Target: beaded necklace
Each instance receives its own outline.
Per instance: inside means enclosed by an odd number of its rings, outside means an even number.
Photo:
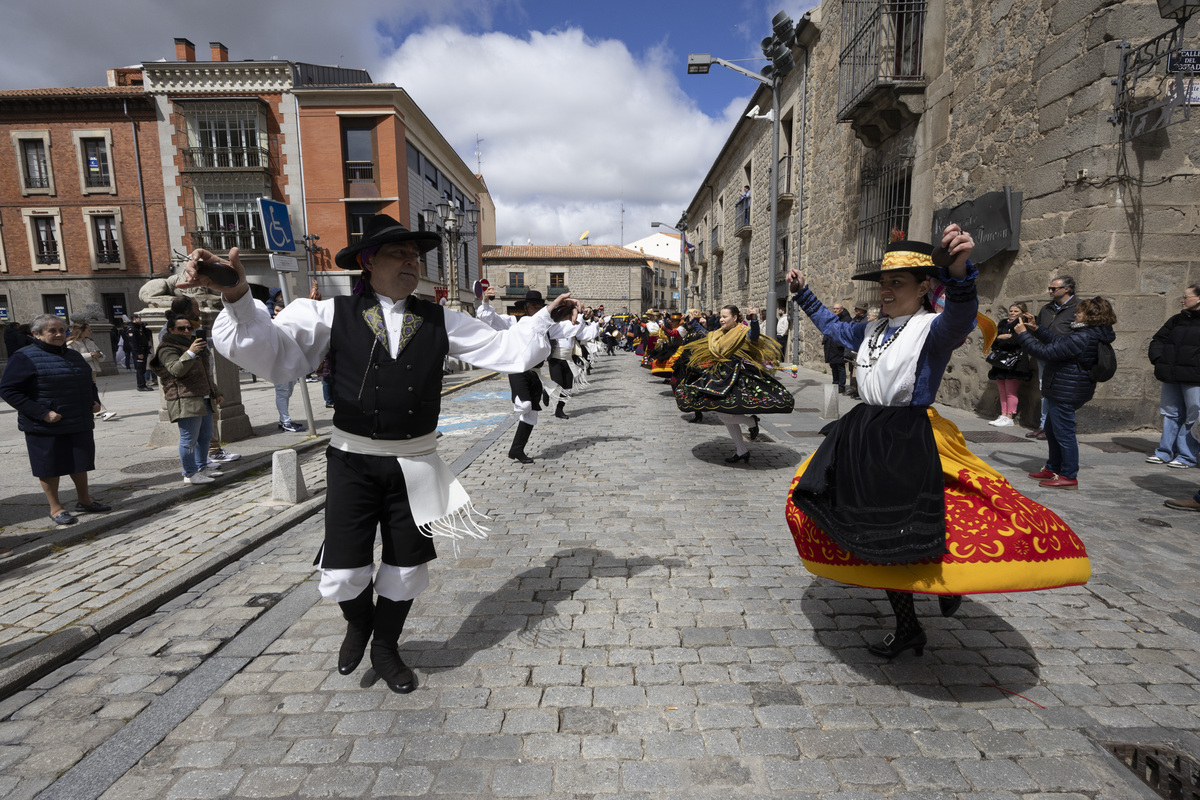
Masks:
[[[913,317],[911,314],[907,320],[895,330],[894,334],[881,344],[880,341],[884,333],[887,329],[888,325],[879,326],[875,332],[868,341],[868,364],[872,367],[876,364],[883,353],[892,343],[898,339],[901,333]]]

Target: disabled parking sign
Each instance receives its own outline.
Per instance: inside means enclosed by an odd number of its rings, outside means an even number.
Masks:
[[[294,252],[296,248],[286,204],[259,197],[258,201],[262,222],[262,228],[267,245],[267,249],[272,252]]]

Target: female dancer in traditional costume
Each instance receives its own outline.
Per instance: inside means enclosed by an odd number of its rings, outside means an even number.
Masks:
[[[873,654],[890,659],[910,648],[920,656],[928,640],[914,612],[912,593],[937,594],[944,617],[956,612],[963,594],[1042,589],[1086,583],[1091,570],[1083,543],[1055,514],[1018,493],[1004,478],[968,450],[959,430],[931,407],[950,356],[972,330],[978,304],[974,269],[967,260],[975,244],[970,236],[953,223],[943,233],[941,244],[951,264],[940,272],[933,264],[931,244],[902,240],[889,245],[880,270],[853,277],[881,282],[882,318],[873,322],[839,322],[806,287],[803,273],[793,268],[787,276],[797,302],[821,331],[856,352],[860,403],[834,424],[820,447],[797,471],[787,503],[787,519],[803,563],[810,572],[848,584],[885,589],[896,617],[896,631],[868,648]],[[945,312],[932,314],[930,279],[935,274],[946,284]]]
[[[749,462],[749,451],[740,431],[740,425],[748,425],[750,438],[756,440],[759,430],[758,414],[792,412],[794,400],[790,392],[768,373],[764,363],[779,359],[779,346],[772,336],[760,336],[756,310],[750,309],[749,326],[743,325],[738,307],[730,305],[721,308],[720,327],[706,336],[682,348],[687,361],[675,393],[678,408],[683,411],[714,411],[725,425],[736,447],[735,455],[725,459],[726,463]]]

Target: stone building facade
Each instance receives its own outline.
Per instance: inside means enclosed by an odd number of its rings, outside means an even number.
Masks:
[[[523,299],[528,290],[537,289],[547,300],[569,290],[572,297],[591,307],[603,306],[606,314],[630,312],[640,314],[650,308],[663,308],[671,289],[670,276],[678,272],[678,263],[613,245],[501,245],[483,249],[484,275],[497,292],[497,307],[502,304],[510,314],[516,312],[514,303]]]
[[[1183,287],[1200,279],[1200,116],[1184,122],[1179,108],[1173,124],[1138,136],[1113,121],[1123,38],[1136,45],[1172,28],[1150,0],[1005,0],[998,2],[826,0],[798,24],[797,66],[782,83],[781,151],[770,153],[770,123],[746,118],[738,123],[686,211],[695,238],[709,232],[692,267],[696,286],[713,294],[714,303],[761,301],[767,286],[768,164],[781,164],[780,253],[775,280],[790,266],[804,268],[815,291],[828,303],[876,299],[874,287],[850,279],[877,261],[892,229],[929,241],[939,209],[987,239],[1008,240],[978,263],[981,312],[997,318],[1010,302],[1025,301],[1034,312],[1047,301],[1047,280],[1063,274],[1075,277],[1081,297],[1105,295],[1116,307],[1118,376],[1101,386],[1079,421],[1081,431],[1122,429],[1157,424],[1158,384],[1146,359],[1147,341],[1178,306]],[[975,333],[953,356],[938,400],[994,417],[999,404]],[[1156,96],[1168,98],[1174,78],[1160,66],[1118,118],[1119,123]],[[799,359],[808,366],[821,365],[819,335],[807,321],[797,320]],[[1034,380],[1022,394],[1021,421],[1036,424],[1038,389]],[[750,225],[731,208],[745,183],[751,184]],[[976,213],[961,204],[997,200],[1004,212]],[[1194,19],[1184,27],[1183,48],[1200,46]],[[763,88],[749,102],[769,109],[771,93]]]

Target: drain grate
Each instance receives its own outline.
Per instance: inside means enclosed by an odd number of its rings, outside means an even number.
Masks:
[[[992,443],[1005,444],[1031,442],[1037,441],[1028,439],[1022,436],[1016,436],[998,431],[964,431],[963,435],[966,440],[975,443]]]
[[[1166,748],[1120,743],[1105,743],[1104,747],[1115,756],[1129,769],[1158,794],[1164,798],[1184,800],[1200,800],[1200,763],[1190,756]]]

